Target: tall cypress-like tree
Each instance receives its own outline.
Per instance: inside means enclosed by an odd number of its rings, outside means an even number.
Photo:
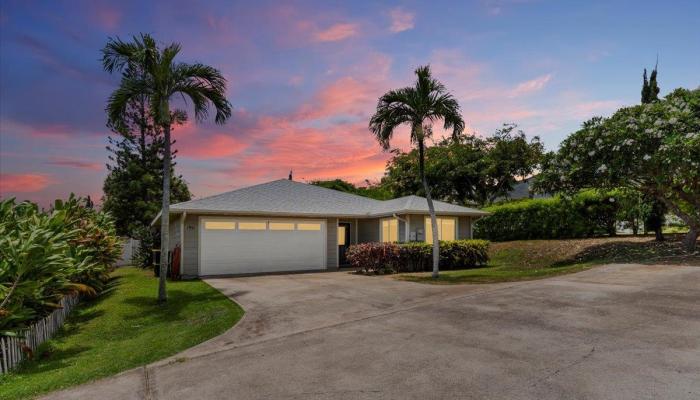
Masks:
[[[115,218],[118,234],[138,238],[136,232],[142,232],[142,227],[147,227],[159,212],[162,194],[164,139],[162,133],[149,115],[147,106],[137,101],[130,106],[123,126],[118,129],[110,125],[115,135],[110,137],[107,149],[110,153],[107,165],[109,173],[103,184],[103,209],[110,212]],[[170,200],[175,203],[190,200],[191,196],[186,183],[181,176],[174,173],[176,163],[171,160],[171,187]],[[171,157],[175,158],[176,150]]]
[[[651,209],[645,220],[645,226],[646,230],[651,230],[655,232],[656,241],[663,241],[664,239],[662,230],[665,219],[665,215],[667,209],[664,203],[656,199],[648,199],[651,203]],[[645,67],[643,77],[643,86],[641,92],[641,103],[646,104],[658,101],[660,89],[657,82],[658,66],[658,61],[647,80],[647,71]]]

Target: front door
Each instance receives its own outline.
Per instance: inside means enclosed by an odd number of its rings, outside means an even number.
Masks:
[[[348,263],[346,255],[347,249],[350,244],[350,223],[338,223],[338,245],[339,265],[344,266],[348,265]]]

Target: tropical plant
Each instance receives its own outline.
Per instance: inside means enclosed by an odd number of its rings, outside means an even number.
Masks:
[[[161,217],[161,257],[158,294],[159,303],[167,300],[166,286],[167,264],[169,245],[169,224],[171,153],[171,132],[172,124],[185,118],[186,112],[182,110],[171,110],[170,99],[177,94],[192,101],[196,121],[200,121],[207,118],[211,106],[216,110],[214,121],[218,124],[224,124],[231,115],[231,106],[225,96],[226,88],[226,80],[218,69],[199,63],[191,64],[176,62],[175,59],[181,49],[180,43],[172,43],[160,48],[150,35],[143,34],[133,38],[133,42],[123,42],[118,38],[110,39],[102,51],[104,69],[109,72],[122,71],[120,86],[110,96],[107,107],[108,121],[118,129],[124,125],[129,105],[136,99],[144,98],[149,107],[156,125],[160,126],[163,132],[164,147],[163,154],[163,181]],[[129,73],[137,69],[139,73]]]
[[[609,118],[595,118],[586,122],[581,129],[563,141],[560,150],[538,177],[538,186],[548,191],[560,190],[575,191],[582,187],[631,188],[660,201],[690,227],[684,242],[687,250],[694,251],[700,229],[700,89],[693,90],[677,89],[660,101],[621,109]]]
[[[429,184],[425,174],[425,143],[432,135],[432,124],[442,120],[444,129],[452,131],[452,136],[456,141],[463,132],[465,124],[460,114],[460,108],[457,101],[446,89],[444,85],[432,77],[429,66],[423,66],[414,70],[417,78],[414,86],[392,90],[380,97],[375,114],[370,119],[369,128],[384,149],[388,150],[396,128],[405,124],[410,127],[410,141],[418,147],[419,174],[427,200],[431,221],[433,237],[433,277],[437,278],[439,274],[439,243],[437,221]]]
[[[81,199],[71,196],[66,202],[57,200],[49,212],[41,212],[36,204],[25,202],[17,204],[11,199],[0,202],[0,317],[0,332],[15,331],[44,316],[59,307],[59,302],[64,295],[71,293],[94,296],[104,289],[114,264],[121,254],[121,244],[115,232],[114,222],[108,214],[99,212],[87,207]]]

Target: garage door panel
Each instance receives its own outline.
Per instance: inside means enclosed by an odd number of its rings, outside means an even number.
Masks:
[[[302,223],[315,222],[321,224],[321,230],[317,231],[283,230],[275,230],[205,229],[205,221],[250,221],[245,219],[239,219],[205,218],[201,224],[201,267],[200,274],[207,275],[236,274],[321,269],[326,269],[325,255],[326,235],[325,221],[298,221],[270,219],[264,221]]]

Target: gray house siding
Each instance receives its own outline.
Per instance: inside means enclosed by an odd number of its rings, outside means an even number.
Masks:
[[[457,239],[471,239],[471,217],[461,216],[458,221],[458,232]]]
[[[172,251],[176,245],[181,243],[180,233],[181,219],[181,215],[173,215],[170,222],[169,229],[169,250]]]
[[[327,221],[327,260],[327,269],[336,269],[339,267],[338,260],[338,239],[337,235],[338,231],[338,218],[328,218]]]
[[[379,225],[379,219],[375,218],[369,219],[358,219],[358,242],[361,243],[372,242],[376,242],[380,240]]]
[[[198,275],[199,251],[199,216],[195,215],[187,215],[185,220],[184,229],[183,263],[183,269],[182,274],[188,276],[194,276]]]

